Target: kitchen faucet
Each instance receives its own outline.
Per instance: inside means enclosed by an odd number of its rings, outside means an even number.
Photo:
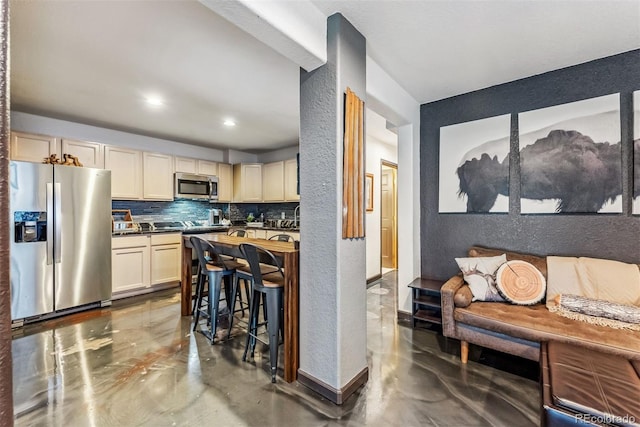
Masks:
[[[298,219],[300,205],[298,205],[294,210],[294,228],[297,228],[298,226]]]

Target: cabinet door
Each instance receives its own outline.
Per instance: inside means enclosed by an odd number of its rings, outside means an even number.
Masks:
[[[283,160],[278,162],[268,163],[263,165],[263,201],[284,201],[284,164]]]
[[[59,140],[54,137],[43,135],[31,134],[19,132],[11,132],[10,147],[10,159],[15,160],[41,163],[52,154],[56,154],[61,157]]]
[[[112,251],[112,289],[113,293],[148,287],[150,286],[150,249],[148,245],[139,247],[114,249]]]
[[[169,155],[145,152],[143,155],[143,198],[154,200],[173,200],[173,157]]]
[[[94,142],[80,141],[66,139],[62,139],[62,154],[70,154],[76,156],[83,165],[84,167],[104,169],[104,161],[103,144]]]
[[[197,166],[198,174],[203,175],[218,176],[218,163],[204,160],[197,160]]]
[[[234,165],[234,200],[240,202],[262,202],[262,164],[250,163],[252,164],[240,164]]]
[[[254,230],[250,230],[254,232],[254,234],[253,238],[262,239],[266,239],[267,237],[267,230],[255,229]]]
[[[223,163],[218,163],[218,198],[220,202],[231,202],[233,193],[233,188],[232,165]]]
[[[197,174],[197,159],[184,158],[180,157],[175,157],[175,172],[188,173]]]
[[[133,200],[142,198],[142,156],[140,151],[111,146],[105,146],[104,150],[105,160],[105,169],[111,170],[112,190],[112,198],[116,199]]]
[[[168,245],[151,246],[151,284],[153,285],[171,282],[176,282],[180,280],[181,268],[181,244],[170,244]]]
[[[294,238],[294,240],[300,240],[300,236],[299,232],[294,232],[278,230],[268,230],[267,233],[266,238],[268,239],[276,235],[281,234],[285,234],[290,236]]]
[[[291,159],[284,162],[284,197],[285,201],[299,201],[300,197],[297,191],[297,177],[298,167],[296,159]]]

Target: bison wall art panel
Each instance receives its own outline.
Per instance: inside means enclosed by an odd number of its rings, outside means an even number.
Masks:
[[[633,214],[640,215],[640,91],[635,91],[633,94],[634,113],[633,118],[634,125],[633,140],[633,169],[634,175],[633,180],[634,184],[633,189]]]
[[[488,212],[509,213],[509,161],[510,139],[510,115],[503,115],[444,127],[440,127],[439,192],[439,213],[459,213],[468,212],[483,213]]]
[[[619,93],[546,108],[519,114],[519,131],[521,198],[521,213],[622,213],[621,135],[620,128]]]

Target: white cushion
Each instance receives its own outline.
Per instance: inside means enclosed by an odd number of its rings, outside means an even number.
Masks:
[[[472,292],[473,296],[472,300],[489,301],[505,301],[498,292],[495,283],[496,273],[499,267],[506,262],[506,254],[493,257],[484,257],[454,258],[464,276],[465,282],[467,282]]]
[[[571,257],[555,257],[549,256],[547,260],[548,273],[547,288],[547,307],[555,306],[555,297],[560,294],[570,294],[622,304],[640,306],[640,271],[637,265],[610,260],[583,257],[579,258]]]

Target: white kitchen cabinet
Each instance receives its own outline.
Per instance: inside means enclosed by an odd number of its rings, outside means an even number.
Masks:
[[[197,159],[179,157],[175,157],[175,172],[186,173],[197,174]]]
[[[260,202],[263,200],[262,193],[262,163],[242,163],[240,164],[233,165],[233,187],[234,201],[239,202]]]
[[[296,159],[292,159],[284,161],[284,201],[299,201],[300,197],[297,191],[298,171],[298,164]]]
[[[233,170],[232,165],[224,163],[218,163],[218,202],[231,202],[233,194]]]
[[[121,236],[113,236],[112,241],[112,290],[115,300],[119,297],[134,295],[138,293],[148,292],[150,287],[167,283],[178,282],[180,278],[181,268],[181,233]]]
[[[142,184],[143,178],[142,168],[143,168],[141,151],[112,146],[105,146],[104,150],[105,162],[105,169],[111,170],[112,187],[112,199],[134,200],[143,198]]]
[[[284,201],[284,161],[279,161],[277,162],[267,163],[262,166],[263,175],[262,179],[263,187],[263,200],[266,202],[273,202]]]
[[[170,234],[165,234],[151,235],[151,285],[155,285],[160,284],[179,281],[181,273],[181,233],[172,233]]]
[[[60,142],[58,138],[50,136],[17,132],[11,132],[10,145],[10,158],[14,160],[41,163],[52,154],[57,154],[60,159],[61,157]]]
[[[256,228],[248,231],[253,231],[254,235],[253,238],[262,239],[266,239],[267,237],[267,230],[259,229]]]
[[[173,156],[157,153],[143,152],[143,198],[147,200],[173,200]]]
[[[115,293],[150,287],[150,240],[149,236],[137,235],[135,236],[118,236],[112,238],[112,292]]]
[[[69,154],[77,157],[84,167],[104,169],[104,145],[100,143],[85,141],[81,141],[66,139],[62,139],[62,156],[65,154]]]
[[[197,160],[197,173],[201,175],[218,176],[218,163],[210,161],[204,160]]]

